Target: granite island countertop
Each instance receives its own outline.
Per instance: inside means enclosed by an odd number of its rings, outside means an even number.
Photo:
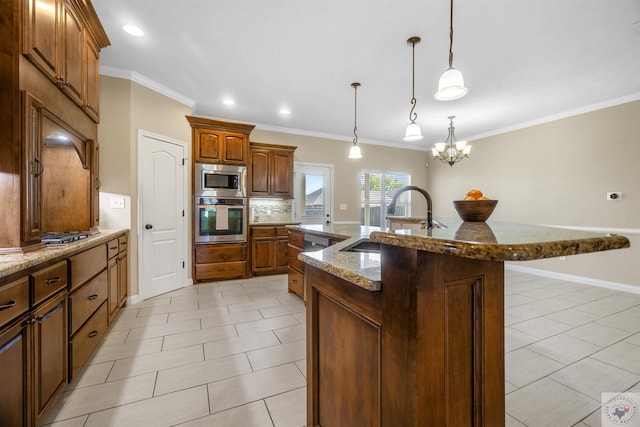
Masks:
[[[380,253],[362,253],[341,251],[345,248],[365,239],[385,244],[474,259],[497,261],[522,261],[587,253],[629,247],[629,240],[623,236],[552,227],[493,221],[482,223],[463,222],[453,218],[440,220],[447,228],[426,230],[417,229],[391,230],[386,228],[368,227],[361,227],[356,224],[325,226],[297,226],[303,231],[330,237],[335,234],[347,239],[328,248],[318,251],[300,253],[299,260],[371,291],[381,291],[380,273],[381,259]]]
[[[101,243],[105,243],[111,240],[115,237],[128,231],[127,229],[109,230],[104,229],[85,238],[65,245],[52,245],[35,251],[22,254],[4,254],[0,255],[0,278],[2,278],[29,268],[57,258],[64,258],[88,248],[95,246]]]

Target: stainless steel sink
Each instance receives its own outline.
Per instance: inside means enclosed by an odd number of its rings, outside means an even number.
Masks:
[[[345,247],[340,251],[353,252],[380,253],[380,243],[376,242],[373,242],[368,239],[363,239],[351,245]]]

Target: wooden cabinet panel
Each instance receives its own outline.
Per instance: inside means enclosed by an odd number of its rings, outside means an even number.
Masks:
[[[249,190],[250,195],[258,197],[272,197],[293,198],[293,164],[295,147],[266,144],[255,142],[251,142],[250,147]]]
[[[262,272],[273,272],[274,268],[273,266],[274,262],[274,241],[272,236],[268,238],[252,238],[252,271],[258,274]]]
[[[73,335],[109,296],[110,288],[108,282],[108,274],[106,269],[94,279],[85,285],[75,291],[69,296],[69,300],[71,315],[71,322],[69,332],[69,336]]]
[[[11,322],[13,320],[22,314],[26,313],[29,309],[29,279],[26,277],[0,287],[0,327]]]
[[[108,318],[110,323],[114,320],[120,306],[120,301],[118,293],[119,289],[118,261],[116,257],[108,261],[107,267],[108,299]]]
[[[22,179],[22,226],[21,241],[26,242],[37,242],[41,240],[42,234],[42,213],[41,209],[42,191],[42,176],[44,169],[42,157],[42,103],[30,94],[23,92],[22,99],[24,110],[23,136]]]
[[[195,253],[194,260],[195,264],[194,271],[195,280],[200,281],[205,280],[222,279],[241,278],[247,276],[247,243],[233,243],[231,244],[209,244],[195,245]]]
[[[24,13],[23,52],[34,64],[37,68],[53,81],[57,83],[58,79],[59,53],[60,34],[57,30],[57,26],[60,19],[62,0],[27,0],[25,3],[26,7]]]
[[[128,235],[126,235],[118,238],[118,244],[119,252],[121,252],[127,250],[128,246]]]
[[[99,70],[99,62],[100,50],[94,40],[88,34],[85,39],[85,49],[84,51],[86,67],[85,97],[84,110],[97,124],[99,121],[99,87],[100,83]]]
[[[278,237],[275,242],[276,242],[275,249],[275,271],[282,273],[286,273],[287,271],[289,258],[288,249],[288,238]]]
[[[113,239],[107,243],[107,259],[111,259],[115,257],[118,254],[119,250],[119,240],[117,239]]]
[[[246,135],[238,134],[223,134],[224,140],[224,152],[223,163],[230,164],[246,165],[247,161],[247,139]]]
[[[255,149],[251,148],[251,163],[250,165],[251,169],[249,174],[250,178],[250,194],[254,196],[269,196],[269,176],[270,170],[269,166],[270,156],[268,150]]]
[[[120,307],[125,306],[128,290],[128,254],[127,250],[124,250],[118,254],[118,295]]]
[[[74,290],[78,286],[82,284],[102,271],[106,267],[107,255],[107,248],[106,244],[102,244],[93,248],[74,256],[69,259],[71,276],[70,279],[70,290]]]
[[[299,296],[303,298],[304,292],[304,274],[290,266],[288,268],[288,291],[294,293]]]
[[[288,266],[288,231],[286,227],[278,226],[252,226],[251,229],[251,269],[254,274],[265,274],[286,273]]]
[[[247,246],[243,243],[239,244],[214,244],[196,245],[195,252],[196,263],[210,263],[236,261],[246,261],[246,252]]]
[[[196,129],[194,132],[194,152],[195,156],[194,161],[198,162],[213,163],[236,165],[246,165],[248,160],[248,139],[246,134],[240,133],[225,132],[208,129]]]
[[[301,249],[304,247],[304,235],[302,232],[294,230],[289,230],[289,242],[291,245]]]
[[[84,48],[84,29],[83,25],[72,8],[67,2],[63,2],[62,11],[62,50],[60,67],[59,84],[64,92],[80,107],[84,107],[83,96],[83,86],[85,81],[84,74],[83,60]]]
[[[25,316],[16,324],[0,332],[0,367],[2,367],[2,385],[0,389],[0,418],[2,425],[11,426],[29,426],[32,400],[28,394],[31,377],[31,330],[29,326],[28,317]]]
[[[67,287],[68,283],[67,276],[67,261],[65,260],[32,274],[33,282],[33,306],[37,305],[60,290]]]
[[[108,317],[108,311],[107,304],[104,303],[99,309],[74,336],[70,342],[70,359],[69,363],[70,369],[70,381],[74,378],[88,357],[107,331]]]
[[[272,154],[272,169],[270,187],[271,185],[271,194],[284,197],[293,197],[293,151],[286,150],[275,150]]]
[[[63,291],[44,305],[33,314],[35,321],[33,325],[34,359],[34,400],[35,424],[40,425],[64,388],[67,382],[67,373],[68,357],[67,348],[68,344],[67,335],[67,292]]]
[[[196,151],[197,157],[196,161],[201,161],[206,160],[212,162],[222,162],[222,140],[219,134],[214,132],[198,130],[196,133]]]
[[[196,264],[195,269],[196,280],[200,281],[205,280],[228,279],[239,278],[246,276],[247,262],[245,261],[234,261],[232,262],[211,263],[205,264]]]

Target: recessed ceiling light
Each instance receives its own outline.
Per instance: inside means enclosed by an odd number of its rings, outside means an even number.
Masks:
[[[141,37],[145,34],[144,33],[140,28],[134,25],[133,25],[128,24],[123,26],[123,30],[127,33],[133,36],[137,37]]]
[[[231,99],[224,99],[223,102],[223,104],[228,105],[233,105],[236,103]]]
[[[291,111],[290,110],[286,108],[281,108],[283,109],[280,109],[279,113],[282,115],[290,115],[291,113]]]

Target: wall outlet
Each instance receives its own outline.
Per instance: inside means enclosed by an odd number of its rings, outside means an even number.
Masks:
[[[110,208],[115,209],[124,209],[125,207],[125,198],[123,197],[111,197],[110,200]]]
[[[347,210],[347,205],[348,204],[342,203],[339,205],[339,209],[342,210]]]
[[[622,196],[622,193],[620,192],[607,192],[606,195],[606,200],[621,200]]]

